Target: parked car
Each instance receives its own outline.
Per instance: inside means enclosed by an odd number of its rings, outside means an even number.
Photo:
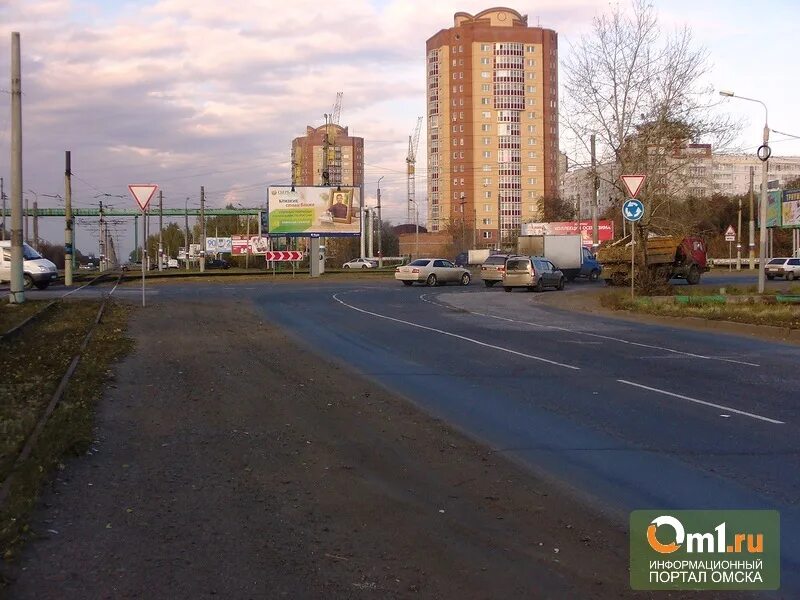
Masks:
[[[46,289],[50,283],[59,279],[56,265],[49,260],[42,257],[39,253],[25,242],[22,246],[23,270],[23,284],[25,289],[29,289],[34,286],[39,289]],[[11,241],[0,241],[0,282],[11,280]]]
[[[469,264],[469,256],[468,252],[462,252],[457,255],[454,261],[454,264],[459,267],[467,267]]]
[[[495,254],[488,257],[481,266],[481,279],[484,283],[486,287],[491,287],[502,280],[505,269],[506,260],[513,255],[503,254]]]
[[[177,269],[179,268],[179,264],[177,259],[169,258],[167,262],[167,268],[171,269],[173,268]]]
[[[776,277],[784,277],[787,281],[791,281],[796,278],[800,279],[800,258],[785,258],[773,258],[765,266],[766,277],[771,281]]]
[[[349,261],[343,264],[342,269],[360,269],[373,268],[377,266],[377,262],[369,259],[363,258],[358,258]]]
[[[227,260],[221,259],[207,259],[205,263],[205,269],[229,269],[230,265]]]
[[[458,267],[448,260],[439,258],[414,259],[410,264],[396,268],[395,279],[403,282],[404,285],[409,286],[415,282],[424,283],[429,286],[434,286],[451,282],[459,283],[464,286],[469,285],[471,278],[470,272],[466,268]]]
[[[544,257],[512,256],[507,259],[502,282],[505,292],[511,292],[514,287],[523,287],[535,291],[541,291],[548,287],[552,287],[560,290],[564,290],[565,275]]]

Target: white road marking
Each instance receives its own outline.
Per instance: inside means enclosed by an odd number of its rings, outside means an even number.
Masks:
[[[632,341],[605,335],[575,330],[567,328],[526,321],[512,319],[465,309],[460,309],[477,316],[481,316],[514,323],[524,324],[541,328],[567,332],[572,334],[603,339],[620,343],[634,346],[658,350],[682,355],[693,358],[708,360],[713,360],[738,364],[755,367],[760,367],[760,364],[720,357],[702,355],[659,346]],[[455,308],[426,298],[426,294],[423,294],[419,297],[422,301],[445,308]]]
[[[534,355],[524,353],[507,348],[491,344],[443,330],[380,314],[356,307],[345,302],[338,297],[338,294],[333,294],[333,299],[344,306],[361,313],[375,317],[421,329],[472,343],[477,345],[537,361],[573,370],[580,370],[580,367],[575,366],[562,363]]]
[[[652,387],[621,379],[617,379],[618,382],[631,386],[662,394],[695,403],[727,411],[759,420],[765,421],[774,424],[785,424],[785,422],[748,412],[739,410],[731,407],[701,400],[657,388]]]

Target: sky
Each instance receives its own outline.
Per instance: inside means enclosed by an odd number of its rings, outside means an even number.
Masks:
[[[74,206],[91,207],[100,202],[121,207],[134,204],[127,191],[128,182],[159,183],[167,207],[199,206],[200,185],[205,186],[207,206],[264,206],[267,185],[290,184],[290,140],[303,134],[307,125],[320,126],[332,108],[338,91],[344,92],[340,123],[365,140],[365,182],[367,205],[373,205],[380,176],[384,219],[399,223],[405,220],[405,161],[409,136],[425,110],[425,40],[453,23],[455,11],[478,12],[496,4],[471,0],[327,0],[240,0],[235,3],[204,0],[0,0],[0,172],[9,194],[10,130],[10,32],[21,32],[23,103],[23,190],[31,202],[38,196],[39,206],[64,206],[54,195],[64,195],[64,150],[71,150]],[[800,14],[796,0],[764,0],[756,6],[745,0],[654,0],[664,29],[690,26],[697,42],[709,51],[708,85],[765,101],[769,109],[769,125],[776,130],[800,136],[800,120],[794,26]],[[590,30],[593,18],[609,8],[608,0],[540,0],[535,3],[501,3],[529,16],[529,24],[557,30],[562,61]],[[751,153],[760,142],[765,113],[760,105],[739,100],[725,100],[720,108],[746,120],[736,148]],[[96,223],[80,222],[76,246],[83,252],[97,252]],[[426,150],[424,130],[418,154],[417,197],[424,215]],[[800,141],[773,133],[773,155],[800,156]],[[53,242],[63,239],[63,221],[51,218],[40,221],[40,236]],[[132,222],[119,225],[116,243],[123,257],[133,248]]]

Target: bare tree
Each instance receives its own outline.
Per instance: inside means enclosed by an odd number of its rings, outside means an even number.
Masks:
[[[650,227],[676,233],[681,225],[670,216],[673,201],[685,196],[697,172],[692,172],[691,143],[710,143],[712,148],[719,149],[730,145],[740,126],[724,114],[714,110],[717,102],[711,89],[702,85],[701,80],[710,68],[707,51],[694,43],[691,31],[686,28],[667,33],[659,25],[657,12],[647,0],[633,0],[628,11],[614,4],[609,13],[595,18],[592,32],[577,42],[563,66],[565,96],[562,103],[561,120],[575,143],[581,162],[588,163],[589,141],[591,134],[597,135],[599,162],[615,164],[613,169],[597,170],[600,178],[625,174],[643,174],[647,176],[645,187],[638,197],[645,203],[646,215],[641,225],[645,233]],[[619,180],[608,180],[623,197],[627,193]]]

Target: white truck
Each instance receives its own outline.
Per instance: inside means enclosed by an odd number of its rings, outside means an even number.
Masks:
[[[580,275],[596,281],[601,274],[601,267],[591,252],[583,246],[582,235],[547,235],[519,236],[518,241],[518,254],[533,256],[542,256],[546,258],[562,271],[567,280],[571,281]]]
[[[469,249],[468,252],[468,265],[479,265],[483,264],[490,255],[491,251],[488,249]]]

